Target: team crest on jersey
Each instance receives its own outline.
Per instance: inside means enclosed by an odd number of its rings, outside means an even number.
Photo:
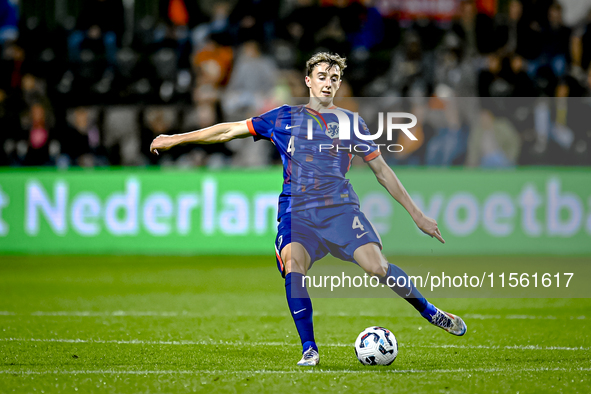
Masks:
[[[337,137],[339,133],[339,124],[336,122],[332,122],[327,124],[327,128],[325,132],[325,133],[328,137],[332,139],[337,138]]]

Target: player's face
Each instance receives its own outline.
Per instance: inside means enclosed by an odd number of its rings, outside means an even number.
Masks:
[[[313,70],[311,76],[306,76],[305,80],[306,84],[310,90],[310,97],[318,98],[320,101],[328,103],[332,101],[341,84],[340,73],[340,68],[337,64],[331,67],[326,63],[319,63]]]

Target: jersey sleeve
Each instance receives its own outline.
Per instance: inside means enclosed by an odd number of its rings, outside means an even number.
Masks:
[[[374,140],[364,140],[360,138],[353,132],[352,135],[353,143],[357,146],[366,146],[362,149],[358,148],[355,154],[363,158],[364,162],[368,162],[374,159],[380,155],[379,147],[375,144]],[[371,135],[367,126],[364,120],[359,116],[357,128],[358,128],[360,134],[365,135]]]
[[[252,134],[255,141],[262,139],[270,140],[273,134],[277,121],[279,112],[283,107],[278,107],[259,116],[251,118],[246,121],[249,131]]]

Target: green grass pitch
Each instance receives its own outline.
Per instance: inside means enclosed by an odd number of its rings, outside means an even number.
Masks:
[[[274,257],[45,257],[1,256],[0,267],[0,392],[77,393],[212,392],[401,392],[458,393],[508,392],[591,393],[591,299],[438,299],[436,305],[465,317],[470,331],[461,339],[428,324],[402,299],[314,299],[316,336],[320,347],[321,363],[317,368],[302,369],[295,366],[300,356],[299,339],[286,305],[283,281],[276,271]],[[398,359],[389,367],[365,367],[356,360],[352,344],[359,332],[371,325],[383,325],[394,332],[400,344]],[[408,257],[408,263],[424,261],[423,257]],[[500,259],[486,256],[492,266]],[[441,264],[453,259],[438,257]]]

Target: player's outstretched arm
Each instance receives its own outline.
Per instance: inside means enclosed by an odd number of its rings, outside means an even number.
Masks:
[[[168,135],[160,135],[154,139],[150,147],[151,153],[158,155],[160,151],[166,151],[177,145],[190,144],[210,144],[226,142],[238,138],[244,138],[251,135],[245,120],[238,122],[221,123],[210,127],[182,134]]]
[[[381,156],[379,156],[368,162],[370,167],[376,176],[379,183],[386,188],[393,198],[401,204],[409,213],[421,231],[433,237],[437,238],[440,242],[445,243],[438,228],[435,220],[426,216],[416,205],[404,187],[391,168],[387,164]]]

